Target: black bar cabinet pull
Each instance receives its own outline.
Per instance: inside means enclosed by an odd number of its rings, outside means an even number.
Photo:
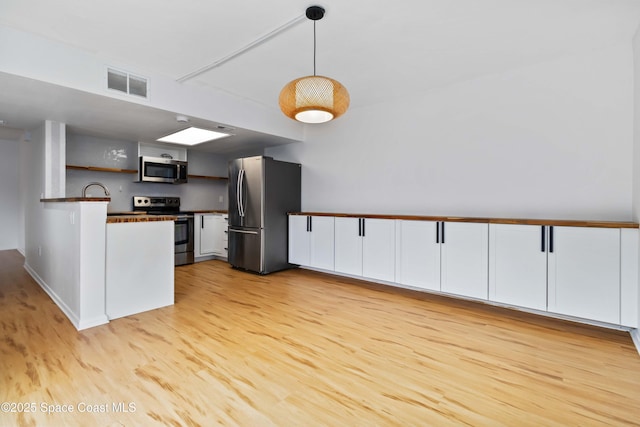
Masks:
[[[204,216],[201,216],[201,227],[203,230],[204,226]]]
[[[545,252],[546,241],[545,240],[545,226],[541,226],[541,251],[544,252]]]
[[[440,243],[440,223],[438,222],[436,222],[436,242],[437,244]]]
[[[442,227],[441,234],[441,243],[444,244],[445,242],[445,221],[441,222],[441,229]]]
[[[365,220],[366,219],[362,218],[362,235],[364,238],[365,234]]]
[[[549,252],[552,253],[554,252],[554,237],[553,226],[549,226]]]
[[[362,236],[362,219],[360,218],[358,218],[358,235],[359,237]]]
[[[310,215],[308,218],[309,228],[309,232],[312,232],[312,218]]]

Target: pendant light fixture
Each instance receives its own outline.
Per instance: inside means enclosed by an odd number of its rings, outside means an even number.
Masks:
[[[348,92],[342,84],[335,80],[328,77],[316,75],[316,33],[315,26],[317,21],[323,18],[325,11],[321,6],[312,6],[306,9],[306,17],[313,21],[314,27],[313,75],[299,78],[290,82],[282,89],[279,99],[280,108],[286,116],[304,123],[323,123],[336,118],[343,114],[348,108],[350,100]]]

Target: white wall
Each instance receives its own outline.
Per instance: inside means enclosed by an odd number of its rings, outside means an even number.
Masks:
[[[20,203],[19,188],[19,170],[18,166],[20,143],[16,141],[0,140],[0,250],[15,249],[20,247],[20,228],[19,207]]]
[[[475,216],[616,220],[631,220],[632,201],[633,95],[633,54],[630,42],[607,48],[488,76],[388,103],[349,111],[335,122],[307,127],[305,143],[269,149],[264,153],[279,159],[302,162],[303,210],[363,213],[437,214]]]
[[[635,81],[633,94],[634,94],[634,122],[633,167],[632,192],[633,194],[633,220],[640,223],[640,28],[636,33],[633,40],[634,64],[634,73]],[[632,335],[639,352],[640,352],[640,334],[636,331]],[[640,307],[640,292],[639,294],[638,306]]]

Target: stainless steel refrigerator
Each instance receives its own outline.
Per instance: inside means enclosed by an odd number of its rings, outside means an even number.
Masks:
[[[229,208],[228,261],[233,267],[264,274],[293,267],[288,261],[288,212],[301,211],[301,164],[278,161],[269,157],[259,156],[233,160],[229,162]]]

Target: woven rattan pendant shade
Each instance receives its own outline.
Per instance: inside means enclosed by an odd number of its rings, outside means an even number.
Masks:
[[[307,123],[323,123],[341,116],[349,108],[350,98],[348,92],[342,84],[335,80],[328,77],[316,75],[316,45],[315,22],[324,16],[325,10],[319,6],[312,6],[306,9],[306,17],[314,22],[314,52],[313,75],[299,78],[288,83],[282,90],[279,97],[279,105],[285,115],[295,120]]]
[[[280,108],[285,115],[296,120],[308,123],[322,123],[338,117],[348,110],[350,100],[348,92],[341,83],[333,79],[322,76],[307,76],[290,81],[281,91],[279,99]]]

